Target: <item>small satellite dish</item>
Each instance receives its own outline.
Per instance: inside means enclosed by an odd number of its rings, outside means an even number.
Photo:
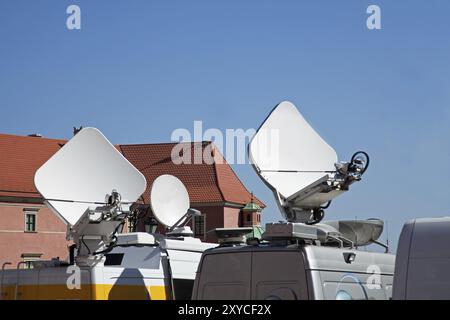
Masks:
[[[105,198],[115,190],[121,195],[122,203],[134,203],[146,189],[146,179],[105,137],[97,128],[85,128],[80,131],[44,164],[37,171],[34,178],[35,186],[51,208],[69,225],[75,225],[89,207],[105,204]]]
[[[169,228],[180,222],[184,215],[188,212],[190,205],[189,195],[183,183],[175,176],[165,174],[158,177],[153,183],[150,194],[151,207],[156,219],[162,224]]]

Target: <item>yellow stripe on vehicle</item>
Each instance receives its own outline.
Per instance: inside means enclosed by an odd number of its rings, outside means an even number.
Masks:
[[[3,286],[3,299],[6,300],[90,300],[168,300],[167,288],[164,286],[147,286],[125,285],[93,284],[95,285],[82,285],[80,289],[74,289],[70,290],[66,285],[19,285],[16,290],[16,286]]]

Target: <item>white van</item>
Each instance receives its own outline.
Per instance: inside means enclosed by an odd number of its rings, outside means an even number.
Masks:
[[[294,225],[295,233],[300,236],[289,239],[272,237],[271,241],[254,245],[234,244],[223,244],[219,247],[206,250],[200,261],[194,285],[192,299],[197,300],[210,299],[229,300],[313,300],[320,299],[359,300],[378,299],[385,300],[391,298],[395,259],[395,255],[384,253],[377,253],[336,246],[328,234],[329,243],[320,245],[308,230],[323,230],[323,226]],[[269,224],[266,236],[271,237],[270,232],[288,228],[292,224]]]
[[[420,218],[409,221],[405,224],[401,233],[398,245],[395,269],[393,299],[403,300],[434,299],[450,299],[450,278],[449,274],[450,266],[450,217],[443,217],[441,218]]]
[[[167,300],[178,299],[187,300],[191,297],[195,274],[202,252],[217,245],[204,243],[197,239],[190,237],[167,238],[161,236],[157,240],[153,235],[145,233],[117,234],[118,240],[116,246],[93,265],[87,266],[79,266],[56,260],[46,262],[40,261],[33,263],[33,269],[9,269],[0,271],[0,300],[69,300],[73,299],[88,300],[122,300],[126,299],[141,300]]]
[[[359,247],[375,243],[388,248],[378,241],[383,229],[383,222],[379,220],[321,222],[325,215],[325,210],[335,198],[347,191],[353,183],[361,180],[369,165],[369,155],[361,150],[353,154],[349,162],[339,161],[335,150],[322,139],[291,102],[285,101],[277,105],[265,120],[251,140],[248,147],[250,161],[257,174],[273,193],[277,204],[286,223],[268,224],[263,237],[264,242],[245,245],[242,238],[239,244],[239,230],[217,230],[219,241],[223,241],[221,247],[205,251],[199,264],[193,291],[192,299],[255,299],[260,300],[271,299],[290,300],[305,299],[391,299],[395,256],[387,253],[378,253],[355,250]]]
[[[390,299],[392,295],[392,285],[394,269],[395,256],[381,253],[376,254],[362,251],[310,246],[241,246],[239,247],[223,247],[206,251],[199,265],[192,298],[196,300],[212,299],[229,300],[320,300],[324,299],[331,300],[366,300],[370,299],[383,300]],[[377,270],[382,270],[382,274],[376,274]]]

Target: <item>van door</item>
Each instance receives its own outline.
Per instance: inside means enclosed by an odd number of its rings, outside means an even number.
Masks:
[[[209,254],[205,255],[199,268],[194,288],[193,298],[199,300],[247,300],[251,298],[251,286],[250,282],[251,278],[251,252],[233,252],[228,253]]]
[[[252,299],[261,300],[304,300],[308,299],[308,292],[305,268],[302,253],[298,251],[262,251],[260,252],[253,252],[252,263]]]

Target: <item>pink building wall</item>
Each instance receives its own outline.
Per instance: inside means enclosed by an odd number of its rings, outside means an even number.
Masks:
[[[21,254],[41,254],[40,260],[50,260],[51,258],[58,257],[62,260],[66,260],[68,256],[68,250],[69,242],[65,240],[66,230],[66,226],[52,211],[43,205],[35,204],[26,204],[0,203],[0,267],[5,262],[11,262],[13,266],[8,266],[8,268],[16,268],[18,262],[25,260]],[[25,232],[25,209],[30,209],[36,212],[36,232]]]

